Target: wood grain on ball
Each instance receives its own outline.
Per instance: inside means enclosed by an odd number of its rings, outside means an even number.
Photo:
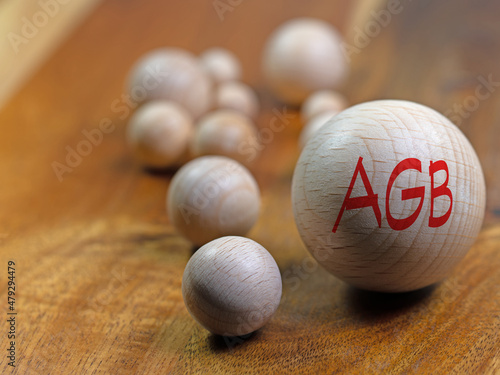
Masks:
[[[173,166],[178,164],[183,161],[188,151],[188,147],[193,131],[193,123],[190,114],[179,105],[173,102],[165,101],[153,101],[145,104],[136,111],[129,121],[127,132],[127,139],[133,151],[136,158],[144,165],[148,167],[161,168]]]
[[[485,208],[485,185],[481,166],[474,150],[462,132],[446,118],[433,110],[412,102],[389,100],[364,103],[347,109],[325,124],[306,145],[297,164],[293,177],[292,196],[296,223],[304,243],[316,259],[333,274],[358,287],[371,290],[395,292],[415,290],[442,280],[463,257],[475,240],[481,227]],[[432,227],[428,224],[431,213],[431,186],[430,163],[445,160],[449,170],[448,186],[453,198],[451,214],[443,225]],[[381,228],[373,207],[344,210],[335,233],[333,232],[360,157],[374,194],[378,194],[377,203],[381,213]],[[410,227],[396,231],[388,222],[386,199],[389,180],[396,166],[407,158],[419,159],[422,173],[414,169],[403,170],[395,180],[388,199],[389,211],[393,219],[406,219],[418,210],[421,199],[414,196],[417,191],[411,190],[407,200],[402,200],[403,190],[424,186],[425,192],[421,212]],[[450,199],[444,194],[433,199],[433,217],[442,217],[450,209]],[[368,192],[359,173],[351,194],[351,198],[367,196]],[[446,172],[442,170],[434,173],[434,189],[446,183]]]
[[[281,276],[277,264],[269,252],[259,244],[247,238],[232,236],[217,239],[205,245],[196,251],[189,261],[184,272],[182,284],[182,291],[185,304],[191,315],[205,328],[215,334],[227,336],[241,336],[252,332],[262,327],[274,314],[280,303],[282,288]]]
[[[170,221],[180,233],[194,244],[199,246],[219,237],[231,235],[245,235],[255,223],[259,215],[260,201],[260,193],[257,183],[249,171],[239,163],[226,157],[218,156],[205,156],[193,160],[183,166],[174,176],[170,184],[167,197],[167,210]]]
[[[128,88],[131,99],[136,102],[140,102],[158,99],[163,100],[172,100],[183,106],[194,118],[198,118],[210,108],[213,100],[212,96],[213,84],[211,79],[201,66],[197,58],[189,52],[175,48],[161,48],[148,53],[140,59],[132,69],[129,77]]]

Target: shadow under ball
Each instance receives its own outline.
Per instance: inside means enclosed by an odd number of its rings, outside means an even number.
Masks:
[[[200,246],[219,237],[231,235],[244,236],[257,221],[260,207],[260,194],[258,186],[252,174],[238,162],[223,156],[203,156],[190,161],[177,171],[170,184],[167,196],[167,210],[170,221],[181,234],[195,245]]]
[[[240,336],[248,334],[262,327],[273,315],[279,306],[282,290],[281,276],[277,264],[271,255],[266,249],[256,242],[247,238],[231,236],[216,239],[201,247],[190,259],[183,274],[182,291],[185,304],[191,316],[205,328],[215,334],[226,336]]]
[[[327,122],[306,145],[295,168],[292,185],[292,198],[295,220],[303,242],[316,260],[337,277],[359,288],[376,291],[399,292],[415,290],[442,280],[465,255],[475,240],[481,228],[485,207],[485,184],[482,169],[474,149],[461,131],[446,118],[430,108],[408,101],[386,100],[365,103],[350,107]]]

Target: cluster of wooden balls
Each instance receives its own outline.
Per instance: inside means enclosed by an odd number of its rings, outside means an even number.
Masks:
[[[257,129],[254,122],[259,115],[260,105],[257,95],[249,86],[240,81],[242,71],[240,63],[233,53],[223,48],[211,48],[197,57],[186,51],[175,48],[162,48],[149,53],[139,60],[131,71],[128,84],[131,97],[137,97],[141,92],[141,104],[129,121],[127,135],[129,144],[136,158],[144,167],[155,169],[179,168],[172,179],[167,194],[167,211],[170,221],[179,233],[199,248],[188,262],[183,276],[182,291],[186,306],[193,317],[204,327],[215,334],[237,336],[248,334],[263,326],[275,313],[281,298],[281,276],[277,265],[270,253],[256,242],[244,237],[257,221],[260,209],[260,192],[256,181],[246,166],[251,162],[240,150],[241,144],[254,144],[257,139]]]
[[[464,255],[475,239],[481,226],[485,203],[484,178],[475,152],[461,132],[445,118],[427,107],[404,101],[382,101],[366,103],[349,108],[346,98],[337,91],[349,71],[339,33],[327,22],[309,18],[300,18],[286,22],[271,34],[263,52],[262,69],[270,90],[284,103],[301,107],[303,128],[298,142],[302,152],[293,175],[292,198],[295,221],[304,244],[320,264],[344,281],[364,289],[391,292],[415,290],[441,280]],[[170,221],[181,234],[199,248],[189,260],[183,276],[182,291],[187,310],[206,329],[218,335],[244,335],[262,327],[273,315],[280,302],[282,287],[279,269],[271,254],[256,242],[244,237],[259,217],[260,193],[256,181],[245,165],[249,162],[239,150],[242,143],[255,141],[257,136],[255,123],[260,107],[256,93],[241,81],[241,65],[233,53],[221,48],[211,48],[197,57],[181,49],[163,48],[152,52],[140,59],[130,74],[129,89],[132,97],[140,96],[143,103],[129,121],[128,140],[138,160],[146,167],[159,168],[181,167],[172,179],[167,196],[167,210]],[[424,201],[430,207],[419,216]],[[392,185],[400,191],[391,195]],[[432,219],[443,223],[437,228]],[[447,172],[434,175],[434,171]]]
[[[223,155],[244,163],[248,162],[237,149],[240,144],[254,141],[257,135],[257,130],[254,121],[260,110],[259,99],[252,89],[241,81],[241,65],[235,55],[223,48],[211,48],[197,57],[187,51],[176,48],[161,48],[148,53],[138,61],[131,71],[128,84],[131,97],[139,99],[142,104],[130,120],[128,128],[128,141],[137,158],[144,166],[152,168],[165,168],[178,167],[191,158],[207,155]]]

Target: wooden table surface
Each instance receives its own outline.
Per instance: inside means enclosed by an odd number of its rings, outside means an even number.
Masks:
[[[0,186],[1,301],[2,320],[0,370],[1,374],[55,374],[268,373],[500,373],[500,95],[500,44],[499,1],[404,1],[388,21],[377,21],[371,10],[387,8],[377,0],[357,9],[349,1],[205,1],[106,0],[0,113],[0,172],[4,181]],[[443,284],[399,296],[358,291],[346,285],[316,266],[302,245],[293,220],[290,198],[291,175],[298,156],[297,140],[301,125],[296,110],[274,101],[266,90],[260,71],[261,49],[269,32],[286,19],[298,16],[311,16],[329,20],[348,37],[352,74],[341,90],[353,103],[382,98],[409,99],[431,106],[457,122],[477,150],[485,171],[488,193],[484,230],[466,257]],[[261,218],[248,236],[264,245],[275,257],[283,277],[283,298],[277,313],[265,327],[246,340],[228,340],[211,335],[196,324],[185,309],[181,294],[181,277],[193,248],[170,226],[165,210],[165,196],[172,173],[147,173],[134,162],[123,140],[128,111],[116,111],[116,103],[122,104],[123,85],[128,68],[144,52],[163,45],[185,47],[196,54],[216,44],[231,49],[243,61],[244,79],[261,95],[263,110],[257,125],[265,129],[277,111],[288,111],[285,130],[276,134],[252,169],[260,186],[263,202]],[[113,129],[58,180],[53,169],[53,162],[65,163],[69,147],[75,150],[85,138],[83,130],[91,131],[109,118]],[[8,366],[7,261],[16,262],[16,369]],[[213,5],[227,5],[221,19]],[[366,26],[372,35],[363,39]]]

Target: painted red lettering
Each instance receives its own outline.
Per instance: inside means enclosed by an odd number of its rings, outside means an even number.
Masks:
[[[367,207],[372,207],[376,217],[379,227],[381,226],[381,212],[378,203],[378,194],[374,194],[373,190],[363,165],[362,162],[363,158],[359,157],[356,167],[347,192],[334,226],[331,232],[335,233],[338,227],[343,214],[345,210],[357,209]],[[362,179],[367,195],[365,196],[351,198],[350,196],[352,192],[358,173],[359,173]]]
[[[390,210],[390,193],[396,179],[403,171],[412,169],[422,173],[420,160],[413,158],[407,158],[399,163],[394,169],[390,177],[387,188],[386,197],[386,214],[388,223],[393,230],[403,230],[408,228],[416,221],[421,211],[423,205],[425,193],[425,187],[423,186],[412,188],[401,190],[401,200],[407,200],[416,198],[420,198],[420,202],[418,208],[409,217],[402,219],[397,219],[392,216]]]
[[[446,161],[441,160],[434,162],[430,162],[429,170],[429,174],[431,178],[431,200],[429,222],[429,227],[438,227],[444,225],[450,216],[451,215],[453,200],[451,191],[448,187],[449,176],[449,172],[448,167]],[[434,200],[438,197],[444,195],[448,196],[450,200],[450,205],[448,211],[443,215],[439,217],[434,217]],[[434,187],[434,173],[440,170],[446,171],[446,178],[444,183],[438,187]]]
[[[430,161],[429,169],[429,173],[431,180],[431,191],[430,214],[428,223],[429,227],[439,227],[445,224],[451,215],[453,203],[452,192],[448,186],[449,178],[449,171],[447,163],[441,159],[435,162]],[[370,207],[373,209],[379,228],[381,227],[381,212],[378,203],[378,194],[375,194],[373,190],[362,162],[363,158],[359,157],[358,161],[347,192],[333,228],[331,232],[336,233],[344,212],[348,210]],[[391,174],[387,184],[385,209],[388,223],[391,228],[399,231],[404,230],[414,224],[422,210],[425,197],[425,187],[423,186],[405,189],[401,191],[401,201],[420,198],[419,204],[416,210],[408,217],[401,219],[397,219],[392,216],[390,209],[390,194],[396,180],[400,174],[407,170],[415,170],[422,173],[421,161],[415,158],[407,158],[396,165]],[[447,212],[441,216],[437,217],[434,216],[434,200],[441,196],[447,196],[450,200],[450,205]],[[351,194],[358,175],[360,175],[367,194],[364,196],[351,198]],[[446,179],[442,185],[434,187],[434,174],[442,169],[446,174]]]

